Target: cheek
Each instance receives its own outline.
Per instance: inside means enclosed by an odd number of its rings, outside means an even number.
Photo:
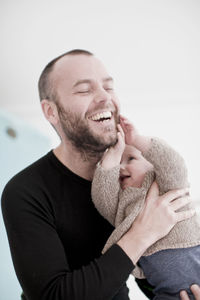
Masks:
[[[119,99],[115,96],[113,96],[112,101],[117,111],[120,112],[120,103]]]
[[[77,99],[72,103],[71,104],[71,110],[72,110],[76,113],[82,116],[83,117],[88,115],[90,110],[90,103],[91,103],[90,99],[89,99],[85,97],[84,99]]]
[[[138,160],[135,160],[134,163],[130,164],[129,169],[129,170],[133,177],[141,177],[146,174],[147,170],[147,165],[142,162]]]

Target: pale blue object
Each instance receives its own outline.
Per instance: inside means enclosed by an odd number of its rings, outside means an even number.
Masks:
[[[5,112],[0,111],[0,196],[5,185],[8,181],[11,178],[18,172],[44,155],[50,150],[50,142],[48,138],[43,135],[24,121],[17,118]],[[11,259],[7,238],[2,218],[2,214],[0,214],[0,299],[5,300],[13,300],[20,299],[21,288],[17,280]]]

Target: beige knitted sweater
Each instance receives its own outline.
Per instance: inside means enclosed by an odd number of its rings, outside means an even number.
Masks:
[[[134,220],[139,213],[143,205],[149,188],[154,180],[158,183],[160,194],[161,195],[170,190],[188,186],[187,174],[187,170],[183,159],[177,152],[164,142],[154,137],[151,142],[151,146],[148,152],[142,155],[154,166],[154,170],[147,173],[141,188],[129,187],[124,190],[120,189],[119,178],[120,165],[109,170],[105,170],[99,165],[97,166],[92,183],[92,198],[95,205],[98,210],[115,228],[115,229],[107,241],[102,253],[104,253],[115,243],[121,238],[124,233],[128,231]],[[174,227],[167,236],[161,239],[151,246],[143,255],[147,256],[164,249],[185,248],[200,245],[200,224],[198,216],[196,215],[189,219],[178,223]],[[137,266],[133,271],[133,275],[138,278],[145,278],[144,274],[141,268]],[[192,205],[188,205],[180,210],[185,210]]]

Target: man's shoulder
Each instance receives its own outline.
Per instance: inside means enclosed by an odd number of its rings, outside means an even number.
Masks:
[[[11,178],[5,186],[2,193],[1,200],[2,212],[6,219],[8,215],[10,218],[16,218],[17,214],[21,216],[27,213],[34,211],[38,212],[41,207],[47,211],[49,207],[47,198],[45,193],[47,184],[45,182],[45,178],[48,177],[49,173],[48,169],[51,164],[49,158],[50,152],[44,156],[25,168],[21,171]]]
[[[23,187],[28,186],[30,187],[32,185],[36,182],[41,180],[41,179],[45,173],[46,168],[48,164],[50,153],[50,152],[48,153],[39,159],[16,174],[9,180],[4,189],[4,190]]]

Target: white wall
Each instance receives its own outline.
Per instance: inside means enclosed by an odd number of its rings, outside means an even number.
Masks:
[[[200,33],[200,1],[196,0],[109,0],[96,1],[92,0],[41,0],[17,0],[2,0],[0,6],[0,31],[1,35],[0,62],[0,108],[11,112],[30,123],[50,137],[54,146],[59,142],[52,129],[43,118],[39,104],[39,100],[37,92],[37,80],[44,66],[53,58],[73,48],[81,48],[90,50],[103,60],[115,79],[123,113],[131,119],[142,133],[157,135],[166,139],[181,152],[185,158],[189,168],[192,194],[195,199],[200,199],[199,184],[199,164],[200,142],[199,132],[200,126]],[[131,280],[131,286],[134,294],[135,289]],[[138,300],[145,297],[137,296]]]

